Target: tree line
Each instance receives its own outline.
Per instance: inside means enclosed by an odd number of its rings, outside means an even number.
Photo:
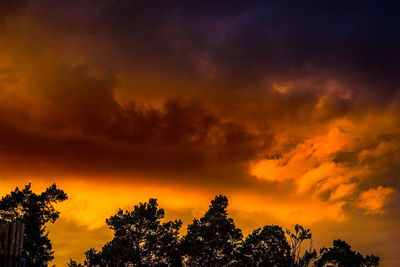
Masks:
[[[302,267],[311,266],[366,267],[379,265],[379,257],[372,255],[363,256],[360,252],[353,251],[348,243],[340,239],[334,240],[332,246],[327,248],[321,248],[318,253],[312,246],[312,232],[300,225],[295,225],[293,230],[284,229],[277,225],[269,225],[256,229],[244,239],[242,231],[236,226],[234,220],[227,215],[228,200],[226,196],[217,195],[202,218],[194,219],[192,223],[188,225],[186,234],[180,235],[182,220],[164,221],[165,211],[159,207],[156,199],[152,198],[147,202],[136,204],[132,210],[120,210],[105,221],[114,234],[113,239],[105,244],[100,251],[91,248],[85,252],[86,259],[83,264],[71,259],[67,265],[71,267],[96,266],[120,267],[133,266],[249,266],[263,266]],[[0,223],[9,222],[20,222],[25,224],[26,230],[24,238],[24,255],[28,266],[39,267],[48,266],[54,257],[54,253],[45,226],[48,222],[54,223],[59,216],[59,212],[55,210],[54,204],[68,199],[67,194],[54,184],[40,194],[32,192],[30,183],[21,190],[18,188],[0,199]],[[304,249],[304,241],[308,243],[308,247]]]

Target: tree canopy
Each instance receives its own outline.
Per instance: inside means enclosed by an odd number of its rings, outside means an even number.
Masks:
[[[34,193],[31,188],[31,184],[27,184],[21,191],[18,187],[15,190],[0,199],[0,223],[11,222],[22,222],[25,226],[24,244],[23,248],[26,260],[27,266],[47,266],[50,261],[54,258],[52,249],[52,245],[46,230],[45,224],[49,222],[53,223],[59,218],[59,212],[55,210],[54,204],[61,202],[67,199],[67,195],[54,184],[40,194]]]
[[[280,226],[272,225],[254,230],[251,234],[247,236],[240,249],[240,263],[245,266],[290,266],[291,262],[291,249],[286,238],[285,233]]]
[[[156,199],[151,199],[146,203],[140,203],[131,211],[120,211],[105,221],[114,232],[114,238],[103,247],[101,251],[91,249],[86,252],[86,260],[85,265],[91,266],[208,266],[283,267],[333,266],[342,267],[366,267],[379,265],[379,258],[372,255],[364,257],[358,252],[352,251],[347,243],[336,239],[332,248],[322,248],[319,256],[313,247],[311,230],[295,224],[293,231],[276,225],[269,225],[256,229],[243,240],[242,231],[236,227],[233,219],[228,216],[228,200],[226,196],[217,195],[202,218],[194,218],[192,223],[188,225],[186,234],[179,239],[179,232],[182,222],[178,221],[160,222],[164,217],[164,210],[159,208]],[[301,245],[307,240],[309,248],[304,249]]]
[[[115,215],[106,220],[107,224],[114,232],[114,238],[104,246],[99,253],[93,249],[86,252],[87,262],[86,264],[90,266],[125,266],[132,264],[135,266],[167,266],[171,265],[175,266],[181,262],[178,250],[179,244],[179,232],[182,222],[176,221],[161,222],[165,215],[164,209],[158,209],[157,199],[151,199],[146,203],[140,203],[134,207],[133,211],[124,211],[120,209]]]
[[[347,267],[365,267],[378,266],[380,258],[373,255],[369,255],[365,257],[362,256],[361,253],[351,250],[351,246],[347,244],[347,242],[338,239],[333,241],[333,246],[329,248],[322,248],[320,252],[320,258],[317,260],[315,265],[318,267],[326,266]]]
[[[221,266],[232,265],[236,262],[238,250],[243,237],[242,232],[239,228],[236,227],[233,219],[228,217],[227,208],[228,200],[225,196],[219,195],[212,201],[209,209],[202,218],[193,220],[193,223],[188,226],[187,233],[183,238],[182,244],[182,248],[188,264],[192,266]]]
[[[136,204],[132,210],[120,210],[105,221],[114,234],[113,239],[105,244],[100,251],[92,249],[87,250],[84,265],[71,259],[66,265],[71,267],[90,266],[126,267],[131,266],[203,266],[212,267],[216,266],[275,267],[367,267],[378,266],[380,259],[373,255],[364,256],[359,252],[353,251],[348,243],[339,239],[333,241],[333,246],[328,248],[320,248],[319,256],[313,246],[311,230],[295,224],[294,231],[288,229],[284,230],[279,225],[267,225],[255,230],[244,239],[242,232],[235,224],[234,220],[228,216],[228,200],[226,196],[218,195],[211,202],[209,208],[201,218],[195,218],[192,223],[188,225],[186,234],[180,238],[181,220],[165,221],[165,210],[158,207],[157,199],[150,198],[148,202]],[[23,248],[27,266],[39,267],[48,266],[54,257],[51,244],[45,226],[47,222],[54,223],[60,215],[53,205],[67,199],[67,195],[54,184],[38,195],[33,192],[29,183],[22,190],[18,188],[0,199],[0,223],[15,222],[24,223],[25,227],[24,244]],[[301,246],[306,240],[310,247],[305,249]]]
[[[316,251],[312,249],[312,239],[311,241],[312,235],[310,229],[305,229],[303,226],[296,224],[294,228],[294,232],[291,232],[288,228],[286,231],[287,237],[289,241],[290,245],[291,255],[291,262],[292,266],[301,267],[305,267],[309,265],[317,256]],[[304,255],[300,256],[301,248],[302,243],[306,240],[310,240],[310,247],[304,251]]]
[[[293,231],[276,225],[269,225],[256,229],[243,240],[242,231],[236,227],[233,219],[228,216],[228,198],[222,195],[217,195],[202,218],[194,219],[192,223],[187,226],[187,233],[179,239],[179,232],[182,222],[178,221],[160,222],[164,217],[164,210],[158,208],[156,199],[150,199],[148,203],[140,203],[134,207],[133,211],[124,211],[120,210],[106,221],[110,228],[114,230],[114,238],[103,247],[101,251],[91,249],[86,252],[86,266],[149,266],[207,266],[286,267],[330,266],[345,267],[366,267],[379,265],[379,258],[372,255],[364,257],[358,252],[352,251],[345,241],[335,240],[333,248],[322,248],[319,256],[313,247],[311,230],[295,224]],[[307,240],[309,248],[304,249],[301,245]]]

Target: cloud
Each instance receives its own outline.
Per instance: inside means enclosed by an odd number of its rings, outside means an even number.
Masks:
[[[378,186],[380,187],[370,189],[361,193],[359,197],[359,201],[358,206],[359,207],[363,209],[368,213],[375,214],[379,214],[383,213],[383,207],[390,201],[391,195],[395,192],[394,188]]]
[[[3,165],[13,169],[23,168],[27,171],[62,169],[74,173],[84,172],[111,173],[117,172],[126,176],[137,172],[150,174],[155,171],[163,173],[196,173],[229,165],[235,170],[234,164],[246,161],[258,153],[259,143],[258,136],[249,131],[244,125],[223,117],[201,102],[172,99],[168,100],[160,107],[132,102],[121,103],[116,100],[114,94],[117,81],[112,72],[99,72],[82,65],[72,66],[51,62],[30,72],[24,80],[25,87],[16,89],[17,94],[28,93],[31,97],[29,105],[33,105],[37,108],[32,110],[18,104],[8,91],[10,85],[2,83],[8,88],[4,94],[1,124],[3,129],[1,134],[3,147],[0,156],[4,158]],[[53,157],[57,153],[61,157]],[[19,161],[14,167],[13,162]],[[23,71],[17,70],[18,75]]]
[[[372,213],[383,213],[382,208],[391,201],[388,196],[395,192],[392,187],[393,183],[388,180],[378,180],[374,177],[378,169],[383,172],[391,172],[395,170],[392,165],[393,157],[399,153],[398,138],[398,116],[397,109],[389,106],[386,111],[367,115],[361,119],[352,120],[344,119],[332,121],[323,134],[304,139],[291,148],[274,156],[254,161],[250,165],[250,171],[256,178],[272,182],[287,183],[293,183],[297,189],[296,194],[305,195],[314,201],[321,201],[329,203],[340,201],[355,208],[367,209]],[[375,183],[381,184],[376,190],[369,188]],[[383,183],[388,187],[381,187]]]
[[[340,184],[330,196],[330,200],[333,201],[335,201],[339,199],[344,198],[352,194],[353,192],[353,191],[357,185],[354,183],[350,183],[348,184]]]
[[[399,41],[396,32],[399,21],[396,11],[398,7],[392,3],[380,4],[368,0],[362,6],[351,3],[309,4],[296,4],[232,1],[229,6],[217,4],[211,0],[199,3],[175,1],[104,1],[100,2],[86,1],[58,1],[57,5],[48,0],[41,0],[39,4],[30,1],[29,9],[9,27],[12,34],[18,35],[33,48],[43,50],[56,57],[62,55],[77,61],[90,61],[96,64],[105,64],[122,72],[129,69],[139,73],[150,73],[171,83],[175,80],[182,79],[200,84],[205,88],[255,91],[258,95],[263,93],[260,83],[272,87],[275,83],[305,80],[314,80],[321,84],[334,79],[345,89],[339,95],[344,96],[357,95],[362,102],[386,104],[396,95],[398,53],[396,49]],[[54,37],[46,42],[41,41],[50,35]]]
[[[8,17],[17,13],[25,7],[26,7],[26,0],[5,0],[0,3],[0,31],[3,30],[4,25],[6,22],[7,17]]]

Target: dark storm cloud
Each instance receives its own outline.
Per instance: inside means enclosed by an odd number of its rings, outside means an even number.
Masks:
[[[113,94],[115,79],[112,73],[90,74],[87,68],[83,66],[68,67],[64,65],[51,65],[34,72],[32,83],[32,90],[39,98],[41,110],[37,118],[21,108],[15,109],[1,104],[1,155],[9,155],[4,164],[9,164],[14,168],[12,161],[19,161],[20,168],[51,170],[55,168],[74,170],[73,172],[108,172],[124,174],[139,172],[144,173],[172,171],[176,173],[196,173],[206,166],[213,166],[217,163],[231,165],[246,161],[255,156],[260,146],[258,137],[251,133],[242,125],[226,121],[200,103],[183,103],[177,100],[168,100],[162,108],[147,107],[130,103],[124,106],[116,101]]]
[[[2,30],[6,21],[6,19],[10,16],[15,14],[22,10],[26,5],[27,1],[25,0],[2,0],[0,3],[0,30]]]
[[[374,2],[312,2],[292,3],[255,1],[203,2],[192,1],[56,1],[30,1],[27,10],[15,24],[34,25],[33,35],[23,26],[13,33],[24,37],[19,42],[26,41],[27,45],[16,47],[34,59],[31,90],[44,102],[40,112],[43,120],[39,127],[53,131],[79,131],[78,140],[88,138],[90,147],[96,147],[87,158],[93,157],[93,167],[101,155],[119,153],[121,160],[115,163],[127,166],[160,166],[197,165],[220,160],[245,162],[256,158],[271,141],[271,136],[294,125],[308,127],[352,114],[357,107],[363,110],[365,102],[376,104],[386,103],[397,93],[398,47],[398,7],[391,3],[380,5]],[[253,92],[258,99],[238,99],[237,103],[226,96],[233,111],[229,116],[219,116],[202,104],[185,103],[178,101],[167,101],[162,108],[147,107],[138,102],[119,103],[114,96],[120,82],[118,74],[124,71],[131,75],[143,72],[168,83],[180,76],[185,77],[188,87],[197,86],[207,91],[220,89],[224,92]],[[261,137],[256,137],[242,126],[252,120],[263,127]],[[313,134],[297,137],[295,132],[292,147]],[[127,85],[132,92],[141,91],[140,85]],[[278,155],[286,144],[271,153]],[[121,145],[121,151],[106,142]],[[79,140],[76,145],[76,152],[83,146]],[[275,129],[269,129],[265,124],[278,125]],[[68,144],[68,149],[75,151],[73,144]],[[77,67],[75,61],[87,63]],[[161,93],[168,97],[168,88]],[[74,162],[75,154],[71,152],[70,158]],[[57,146],[42,144],[50,149]],[[36,58],[42,58],[42,62],[35,62]],[[186,90],[180,89],[177,97]],[[132,156],[133,151],[141,156]]]
[[[232,89],[253,86],[261,81],[273,82],[277,80],[295,80],[306,77],[317,77],[322,82],[328,79],[337,79],[362,99],[377,101],[376,97],[385,102],[397,93],[399,80],[398,76],[400,55],[399,50],[400,6],[394,1],[377,2],[373,1],[336,1],[332,2],[310,1],[295,2],[259,1],[223,1],[216,3],[212,1],[92,1],[56,1],[42,1],[42,5],[35,9],[35,14],[49,26],[65,34],[73,32],[95,36],[99,42],[103,41],[116,56],[126,64],[190,77],[202,83],[207,82]]]

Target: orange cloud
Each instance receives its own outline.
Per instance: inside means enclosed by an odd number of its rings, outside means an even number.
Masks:
[[[373,188],[362,192],[359,197],[359,201],[358,206],[359,207],[363,209],[368,213],[373,214],[382,214],[383,212],[383,207],[390,201],[391,197],[395,191],[393,188],[387,187],[378,186],[377,188]]]
[[[341,184],[334,190],[330,196],[330,201],[335,201],[339,199],[344,198],[352,194],[357,185],[358,184],[352,183],[348,184]]]
[[[370,113],[361,119],[341,119],[333,121],[329,124],[328,129],[325,133],[307,138],[295,146],[276,157],[253,161],[250,165],[250,173],[261,180],[282,183],[293,183],[297,188],[296,193],[312,200],[330,203],[340,201],[354,207],[366,209],[371,213],[383,213],[382,207],[390,201],[390,195],[394,193],[393,188],[380,186],[376,189],[365,189],[365,183],[374,172],[376,168],[386,168],[381,161],[399,151],[399,140],[394,137],[399,133],[397,112],[390,106],[386,111],[379,113]],[[359,193],[360,203],[356,203]]]

